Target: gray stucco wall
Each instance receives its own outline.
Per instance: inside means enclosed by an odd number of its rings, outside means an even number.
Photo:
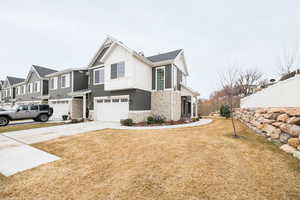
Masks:
[[[41,90],[42,84],[38,76],[35,72],[31,72],[30,76],[27,83],[26,84],[26,92],[25,94],[21,94],[17,95],[16,96],[17,101],[26,101],[39,100],[38,96],[39,98],[41,95]],[[40,81],[40,92],[35,92],[33,91],[32,93],[28,93],[28,86],[31,82],[33,84],[32,89],[32,91],[34,87],[34,83],[37,81]]]
[[[89,94],[89,109],[94,109],[94,104],[93,106],[94,98],[94,97],[109,96],[130,95],[129,110],[133,111],[136,110],[136,111],[141,110],[151,110],[151,92],[138,89],[123,90],[115,91],[105,91],[104,88],[104,84],[98,85],[93,85],[93,70],[89,70],[90,76],[90,80],[89,89],[91,89],[91,94]]]
[[[88,87],[88,76],[86,75],[86,71],[83,71],[81,74],[80,71],[74,71],[74,84],[73,82],[74,86],[74,91],[78,91],[80,90],[87,89]]]
[[[72,92],[72,84],[71,84],[73,80],[72,73],[70,72],[71,73],[66,73],[58,76],[58,82],[57,86],[58,85],[57,89],[53,90],[49,89],[50,100],[51,99],[56,99],[71,98],[68,94],[68,93]],[[61,79],[62,75],[66,75],[64,74],[70,74],[70,87],[66,88],[61,88]],[[49,84],[50,86],[50,83]]]
[[[170,64],[168,65],[164,65],[165,67],[165,88],[168,89],[172,87],[172,65]],[[152,89],[155,90],[156,78],[156,69],[157,67],[153,67],[152,70]],[[157,66],[159,67],[161,66]]]

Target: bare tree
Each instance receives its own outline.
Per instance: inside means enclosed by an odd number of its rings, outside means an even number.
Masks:
[[[294,69],[298,68],[300,63],[298,57],[299,59],[299,56],[298,47],[294,47],[296,48],[286,49],[286,48],[284,49],[282,54],[279,58],[278,67],[279,71],[279,75],[282,76],[289,74],[294,70],[292,69]]]
[[[238,89],[237,85],[239,74],[239,72],[236,67],[233,66],[227,69],[220,77],[220,82],[225,96],[228,101],[230,107],[230,111],[231,115],[230,115],[232,123],[234,133],[234,137],[238,137],[236,130],[236,128],[233,117],[233,98],[238,95]]]
[[[239,93],[243,95],[243,96],[247,96],[253,93],[253,91],[257,86],[258,85],[260,80],[262,77],[262,73],[257,69],[248,69],[244,71],[240,71],[238,75],[237,86],[239,89]]]

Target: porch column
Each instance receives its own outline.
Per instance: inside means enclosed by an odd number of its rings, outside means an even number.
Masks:
[[[83,119],[86,119],[86,94],[84,94],[83,97]]]
[[[194,116],[194,112],[193,107],[194,105],[193,96],[191,96],[191,118],[195,117]]]

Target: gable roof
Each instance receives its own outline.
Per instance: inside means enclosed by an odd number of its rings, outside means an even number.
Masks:
[[[57,72],[57,70],[52,69],[40,66],[34,65],[32,65],[32,66],[41,78],[44,78],[46,75]]]
[[[152,62],[159,62],[169,60],[173,60],[179,55],[182,50],[183,49],[180,49],[176,50],[164,53],[151,56],[150,56],[146,58]]]
[[[11,86],[25,81],[25,79],[16,77],[7,76],[7,80],[10,85]]]

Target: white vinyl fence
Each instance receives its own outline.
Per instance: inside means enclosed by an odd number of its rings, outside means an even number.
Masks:
[[[277,83],[247,97],[241,99],[241,108],[247,108],[270,107],[300,107],[300,75],[296,75],[295,77],[288,79],[284,81],[281,81]]]

